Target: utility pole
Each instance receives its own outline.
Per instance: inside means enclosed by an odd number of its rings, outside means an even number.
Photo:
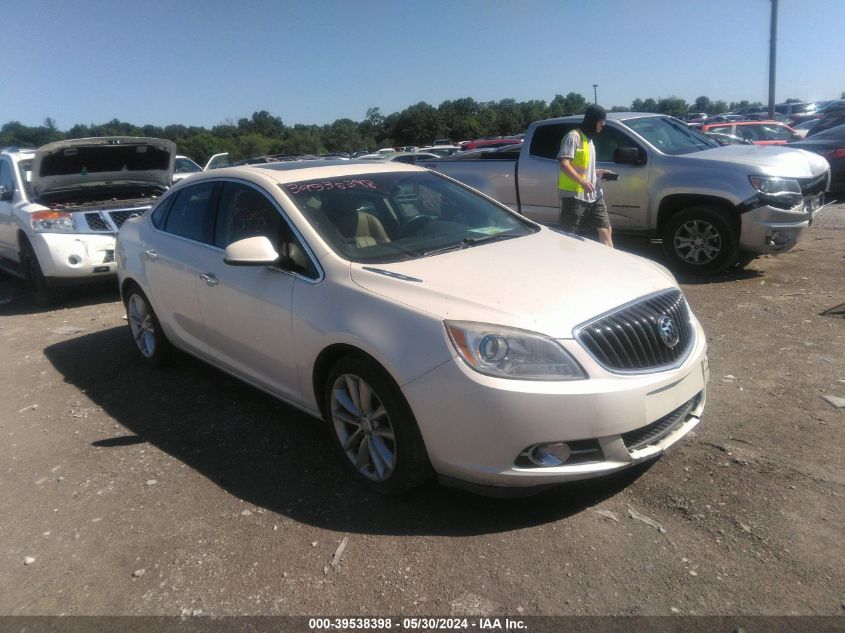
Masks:
[[[775,97],[776,54],[778,0],[771,0],[771,21],[769,65],[769,84],[768,107],[768,115],[769,119],[774,119]]]
[[[594,93],[594,104],[597,104],[597,90],[598,84],[593,83]]]

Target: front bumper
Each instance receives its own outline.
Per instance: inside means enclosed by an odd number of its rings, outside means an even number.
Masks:
[[[648,374],[626,375],[613,374],[604,370],[573,340],[561,341],[587,372],[590,379],[565,382],[548,382],[499,379],[481,375],[456,358],[403,387],[403,392],[416,416],[432,465],[441,478],[482,486],[529,488],[605,475],[625,469],[655,457],[684,436],[697,425],[704,407],[708,374],[705,338],[697,322],[695,346],[679,368]],[[552,442],[574,442],[593,439],[602,449],[597,460],[552,466],[526,466],[519,456],[530,446]],[[628,450],[624,436],[664,418],[687,403],[692,406],[669,432],[658,436],[653,442]]]
[[[33,246],[43,273],[49,284],[60,285],[67,283],[82,283],[116,275],[116,265],[114,259],[115,237],[111,235],[40,233],[35,233],[28,236]]]
[[[803,230],[809,226],[824,203],[823,194],[806,198],[799,204],[789,209],[784,209],[768,205],[758,206],[741,214],[741,225],[740,246],[741,250],[761,254],[774,254],[788,251],[797,244]]]

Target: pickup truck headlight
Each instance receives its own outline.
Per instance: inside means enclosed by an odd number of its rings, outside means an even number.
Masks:
[[[797,180],[777,177],[749,176],[750,183],[754,189],[768,198],[779,202],[779,206],[787,205],[790,207],[801,203],[802,197],[801,186]]]
[[[76,232],[76,230],[71,213],[53,211],[39,211],[31,214],[29,219],[32,229],[38,232],[63,233],[71,233]]]
[[[456,349],[463,360],[474,370],[486,375],[503,378],[529,380],[557,381],[586,379],[587,375],[574,358],[555,340],[537,333],[491,324],[457,321],[446,321],[445,326]]]

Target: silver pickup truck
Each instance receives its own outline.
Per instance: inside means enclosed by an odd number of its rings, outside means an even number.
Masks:
[[[610,113],[605,127],[595,141],[598,167],[619,173],[619,180],[600,182],[615,232],[640,234],[662,238],[666,254],[676,270],[688,274],[715,274],[731,266],[743,265],[758,255],[784,252],[792,248],[824,202],[824,194],[830,183],[830,169],[826,160],[815,154],[791,148],[749,145],[723,146],[672,117],[641,113]],[[563,136],[582,121],[580,115],[537,122],[530,126],[519,154],[503,152],[485,154],[476,159],[451,159],[418,163],[467,184],[536,221],[553,226],[558,225],[559,206],[557,190],[558,168],[557,156]]]

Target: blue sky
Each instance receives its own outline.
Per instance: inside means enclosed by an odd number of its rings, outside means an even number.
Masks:
[[[115,118],[139,125],[179,123],[209,127],[266,109],[289,125],[329,123],[341,117],[361,121],[370,106],[390,115],[422,100],[435,106],[448,99],[471,97],[479,101],[553,99],[556,94],[579,93],[590,99],[597,83],[599,104],[629,106],[633,99],[677,95],[691,102],[701,95],[730,102],[745,99],[767,101],[770,0],[713,0],[691,3],[681,0],[485,0],[315,0],[303,1],[198,0],[8,1],[2,3],[4,75],[0,83],[0,124],[14,120],[37,126],[49,115],[63,131],[77,123],[103,123]],[[776,98],[831,99],[845,91],[845,0],[779,0]]]

